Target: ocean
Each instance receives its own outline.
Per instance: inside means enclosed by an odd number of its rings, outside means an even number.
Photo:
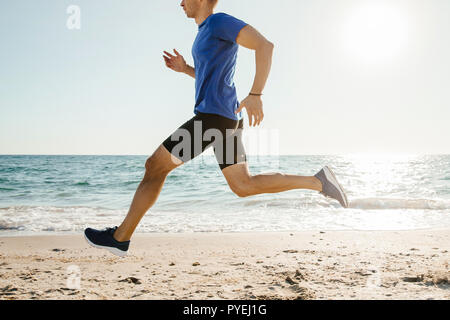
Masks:
[[[141,233],[219,232],[333,230],[403,230],[450,227],[450,155],[343,155],[313,156],[309,155],[291,156],[249,156],[249,165],[251,173],[276,172],[304,175],[312,175],[328,164],[334,171],[339,181],[347,192],[350,207],[344,210],[337,201],[323,197],[317,191],[305,190],[294,190],[277,194],[265,194],[241,199],[231,192],[213,156],[203,155],[172,172],[168,177],[158,201],[142,219],[137,231]],[[0,235],[69,234],[80,233],[87,227],[101,228],[119,225],[126,215],[135,191],[145,172],[144,164],[147,156],[22,155],[0,155]]]

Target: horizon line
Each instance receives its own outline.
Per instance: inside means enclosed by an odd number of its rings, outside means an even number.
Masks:
[[[423,156],[427,155],[438,156],[450,156],[450,153],[400,153],[378,152],[368,152],[364,153],[344,153],[340,154],[336,153],[320,154],[307,153],[299,154],[280,154],[276,155],[272,154],[247,154],[247,156],[367,156],[375,155],[394,156]],[[28,154],[25,153],[21,154],[1,154],[0,152],[0,156],[148,156],[152,154],[36,154],[32,153]],[[215,156],[208,154],[202,154],[198,156]]]

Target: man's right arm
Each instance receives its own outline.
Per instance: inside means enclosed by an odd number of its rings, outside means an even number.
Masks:
[[[163,55],[165,62],[166,66],[171,69],[177,72],[181,72],[186,74],[194,78],[195,80],[195,69],[187,64],[184,59],[182,55],[181,56],[175,48],[174,51],[175,55],[173,55],[166,51],[163,51],[165,55]]]
[[[191,66],[187,64],[186,63],[186,67],[184,73],[190,76],[195,79],[195,69]]]

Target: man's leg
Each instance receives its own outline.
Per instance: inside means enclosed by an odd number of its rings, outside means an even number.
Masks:
[[[242,197],[265,193],[277,193],[294,189],[309,189],[318,191],[322,191],[322,184],[320,180],[314,176],[309,177],[305,176],[289,175],[278,173],[269,173],[252,176],[249,171],[246,159],[245,149],[243,143],[243,120],[240,119],[237,130],[225,138],[222,148],[215,148],[215,155],[224,176],[233,192]]]
[[[156,201],[167,176],[172,170],[193,159],[205,150],[212,143],[209,141],[203,141],[203,135],[207,129],[213,128],[217,121],[213,121],[219,116],[213,115],[208,115],[199,113],[179,127],[172,135],[168,137],[147,161],[145,166],[146,170],[145,175],[136,192],[127,216],[122,223],[114,233],[114,238],[119,241],[129,241],[139,222],[144,215]],[[200,132],[196,132],[196,122],[201,123],[200,127]],[[200,148],[196,148],[196,142],[198,142]]]
[[[265,193],[277,193],[294,189],[307,189],[319,191],[322,191],[322,185],[319,179],[313,176],[306,176],[288,175],[280,173],[273,173],[261,174],[252,176],[249,171],[247,162],[242,162],[227,167],[222,170],[222,172],[233,192],[237,194],[240,197],[245,197]]]
[[[146,171],[143,179],[136,190],[133,200],[128,213],[125,219],[115,232],[113,237],[118,241],[129,241],[141,219],[149,209],[156,201],[161,191],[167,176],[172,170],[183,164],[183,162],[175,157],[161,144],[158,149],[154,152],[152,156],[147,159],[145,166]]]

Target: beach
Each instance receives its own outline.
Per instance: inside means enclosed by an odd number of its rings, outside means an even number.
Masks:
[[[117,257],[106,251],[93,248],[87,244],[81,233],[76,235],[48,235],[0,237],[0,299],[194,299],[362,299],[450,299],[450,229],[435,229],[399,231],[327,231],[224,233],[171,233],[137,234],[133,237],[128,256],[124,258]]]
[[[193,305],[192,300],[243,300],[248,301],[291,300],[450,300],[450,91],[450,41],[450,5],[450,1],[270,1],[254,3],[234,0],[180,1],[126,1],[3,1],[0,5],[4,32],[0,104],[0,300],[138,300],[182,300],[175,305]],[[120,255],[126,245],[111,239],[112,230],[120,226],[117,238],[133,236],[126,258],[93,247],[103,243]],[[86,241],[84,231],[88,228],[107,231]],[[276,314],[267,312],[263,318],[277,318]]]

